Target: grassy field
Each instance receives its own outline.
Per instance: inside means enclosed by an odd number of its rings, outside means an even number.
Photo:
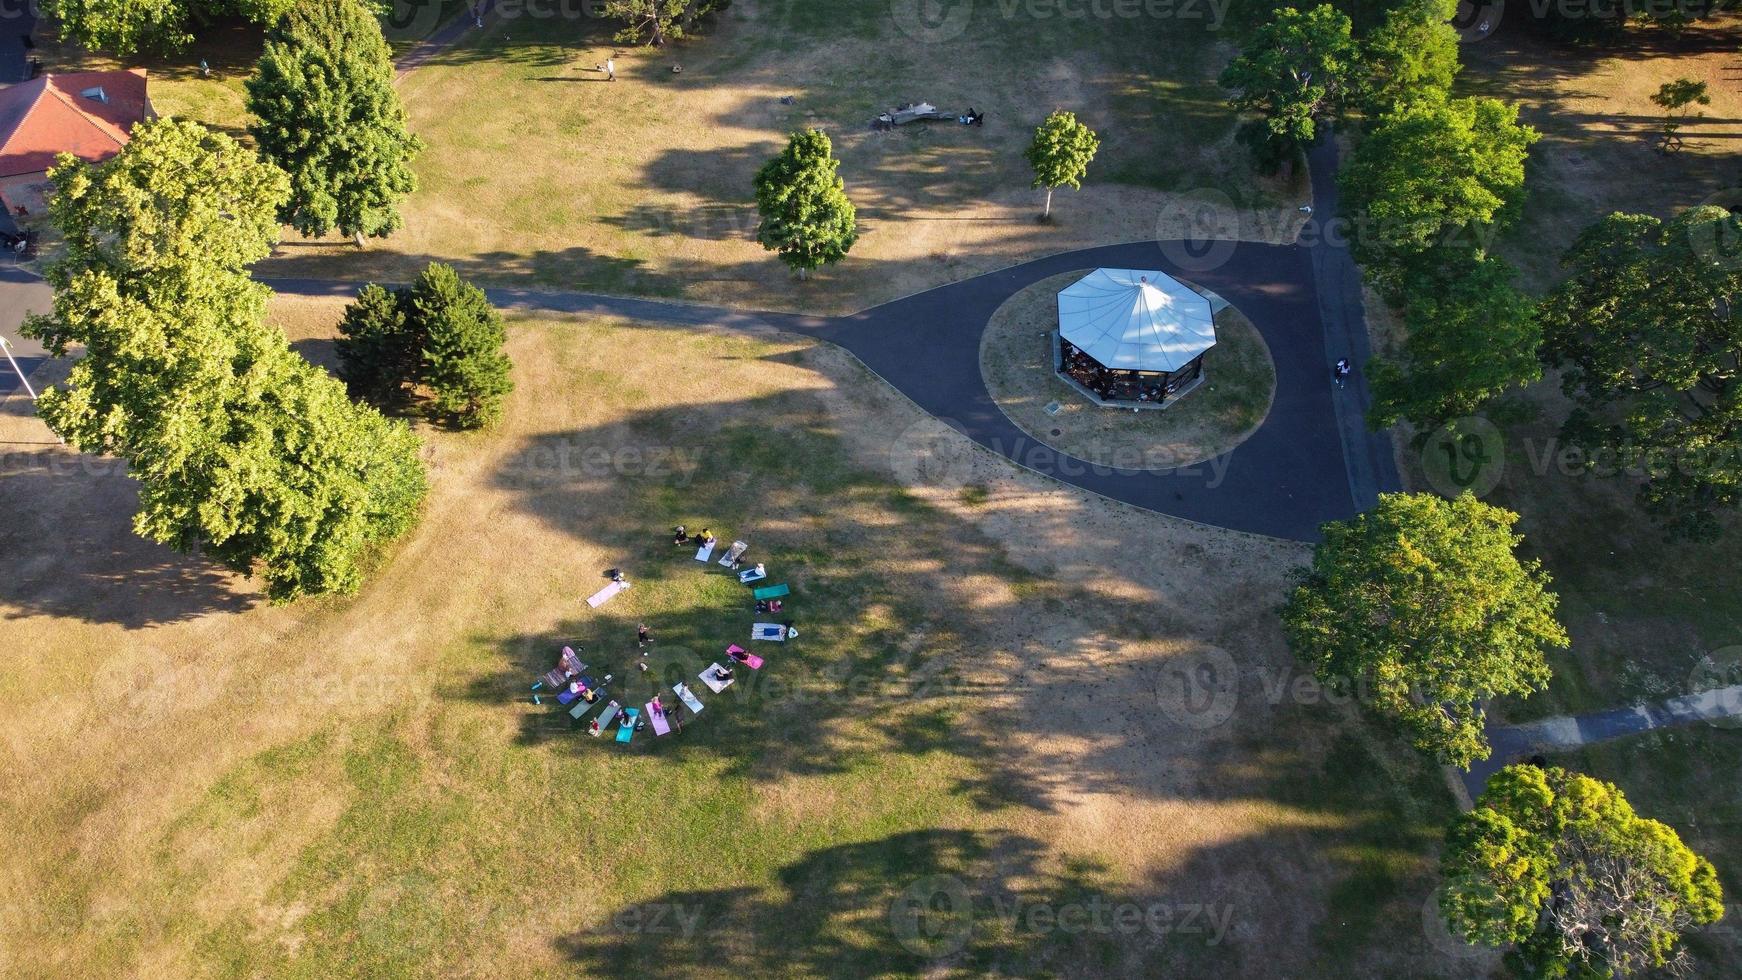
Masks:
[[[1225,194],[1291,235],[1298,189],[1256,178],[1232,145],[1233,118],[1212,80],[1229,48],[1207,20],[1064,18],[981,3],[962,36],[938,40],[896,16],[885,0],[740,0],[713,22],[707,36],[660,50],[615,48],[608,25],[586,19],[505,18],[401,82],[414,127],[429,147],[416,163],[422,187],[406,206],[406,228],[360,255],[341,243],[288,242],[266,267],[271,274],[409,277],[431,256],[454,262],[469,276],[500,283],[639,294],[812,311],[854,309],[1041,253],[1153,237],[1183,218],[1182,201]],[[807,125],[830,133],[863,234],[847,261],[802,284],[754,242],[753,174],[793,130]],[[1059,195],[1052,226],[1033,221],[1042,201],[1021,154],[1038,122],[1054,108],[1071,109],[1102,134],[1103,145],[1083,190]],[[874,133],[868,124],[883,109],[919,99],[959,113],[973,106],[988,114],[984,128],[939,122]],[[616,51],[619,81],[608,85],[596,67]]]
[[[1067,490],[957,441],[951,482],[901,482],[930,423],[837,350],[800,341],[583,320],[512,320],[518,386],[503,430],[483,435],[427,434],[433,489],[424,520],[354,599],[265,608],[245,580],[137,540],[128,529],[134,488],[115,468],[56,447],[16,398],[3,403],[0,550],[0,684],[9,708],[0,724],[2,974],[286,975],[815,974],[1219,972],[1386,976],[1430,973],[1438,948],[1422,924],[1438,830],[1451,806],[1437,773],[1340,709],[1280,694],[1292,673],[1273,615],[1300,547],[1182,525]],[[590,739],[527,687],[568,642],[642,699],[651,690],[629,665],[636,621],[655,631],[654,678],[686,676],[743,634],[752,616],[742,587],[668,543],[675,522],[743,538],[793,592],[799,640],[758,647],[768,666],[718,698],[679,736],[624,745]],[[960,879],[974,900],[972,928],[956,952],[905,936],[890,904],[937,886],[937,874]],[[1157,910],[1177,927],[1124,934],[1067,931],[1028,911],[1075,903]],[[329,363],[336,303],[279,300],[276,314],[305,355]],[[1219,658],[1233,660],[1206,714],[1176,687]],[[635,588],[595,613],[581,602],[611,565],[627,568]],[[1171,557],[1136,569],[1119,558],[1135,549]]]
[[[1090,271],[1082,270],[1041,280],[1011,297],[993,316],[981,341],[981,369],[993,399],[1012,421],[1035,439],[1086,461],[1129,468],[1163,469],[1200,462],[1228,451],[1255,431],[1267,415],[1275,390],[1275,369],[1262,337],[1248,319],[1229,306],[1217,314],[1217,344],[1205,356],[1206,383],[1164,411],[1122,412],[1093,405],[1053,373],[1050,333],[1057,327],[1057,292]],[[1056,414],[1047,414],[1045,407],[1054,402],[1061,407]]]

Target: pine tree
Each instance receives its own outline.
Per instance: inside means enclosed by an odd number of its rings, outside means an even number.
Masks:
[[[502,349],[507,337],[500,315],[489,303],[481,288],[462,282],[453,267],[434,262],[426,268],[408,294],[408,318],[422,339],[420,380],[429,388],[433,410],[460,428],[482,428],[500,420],[504,397],[512,390],[511,361]]]
[[[263,155],[290,174],[292,192],[280,216],[304,235],[321,236],[335,229],[363,245],[365,236],[384,237],[402,224],[398,203],[417,186],[409,163],[422,144],[408,132],[405,110],[394,87],[391,56],[376,16],[357,0],[309,0],[299,4],[270,32],[255,75],[247,81],[248,108],[259,120],[250,130]]]
[[[341,336],[336,346],[340,363],[339,372],[354,396],[386,411],[402,407],[406,398],[408,385],[418,374],[421,339],[413,335],[400,291],[370,283],[346,309],[339,327]]]
[[[756,198],[761,218],[756,240],[767,250],[774,251],[803,278],[811,269],[843,259],[857,239],[855,207],[845,193],[829,138],[818,130],[795,132],[783,152],[760,168],[755,177]]]

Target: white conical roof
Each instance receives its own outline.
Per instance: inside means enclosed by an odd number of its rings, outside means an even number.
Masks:
[[[1210,301],[1160,271],[1098,269],[1058,294],[1060,336],[1109,369],[1144,371],[1177,371],[1216,343]]]

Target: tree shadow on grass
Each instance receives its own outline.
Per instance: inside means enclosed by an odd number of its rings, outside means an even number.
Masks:
[[[137,507],[136,485],[119,460],[76,453],[66,447],[54,446],[5,455],[0,475],[0,498],[8,518],[0,524],[0,555],[5,557],[6,573],[0,576],[0,600],[16,608],[4,618],[51,616],[138,629],[191,620],[213,614],[243,612],[259,600],[226,569],[200,557],[180,553],[134,535],[130,521]]]

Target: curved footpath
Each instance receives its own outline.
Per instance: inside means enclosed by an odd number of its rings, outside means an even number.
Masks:
[[[1185,269],[1167,257],[1204,254],[1206,243],[1146,242],[1105,246],[1060,254],[942,286],[852,315],[834,318],[747,311],[597,295],[497,288],[486,291],[498,307],[618,317],[646,322],[779,330],[808,335],[839,345],[920,406],[988,449],[1063,482],[1133,505],[1214,526],[1290,539],[1317,540],[1319,523],[1351,516],[1372,505],[1378,493],[1400,488],[1388,435],[1369,433],[1364,422],[1368,396],[1362,370],[1344,390],[1333,386],[1330,366],[1343,355],[1363,366],[1368,356],[1358,274],[1347,252],[1315,217],[1295,244],[1222,243]],[[1256,433],[1232,451],[1203,464],[1159,471],[1112,469],[1065,456],[1026,435],[998,410],[980,374],[980,338],[995,309],[1016,292],[1051,275],[1092,267],[1157,269],[1187,278],[1217,292],[1252,320],[1271,348],[1277,371],[1277,392],[1270,414]],[[1337,215],[1335,145],[1326,139],[1311,154],[1315,216]],[[267,280],[277,292],[296,295],[352,295],[357,284],[319,280]]]

